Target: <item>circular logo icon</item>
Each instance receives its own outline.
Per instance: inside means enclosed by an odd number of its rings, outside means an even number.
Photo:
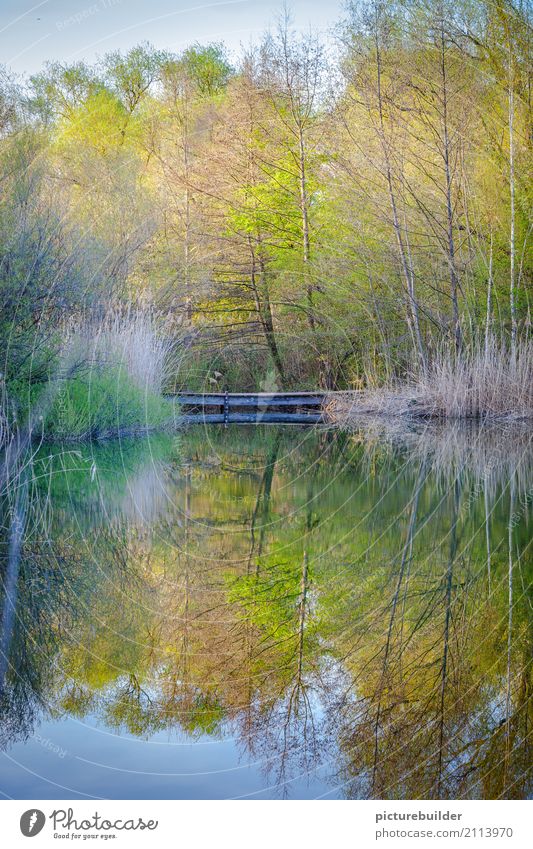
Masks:
[[[46,820],[45,814],[41,811],[37,809],[30,809],[23,813],[20,819],[20,828],[23,835],[27,837],[32,837],[38,834],[44,827]]]

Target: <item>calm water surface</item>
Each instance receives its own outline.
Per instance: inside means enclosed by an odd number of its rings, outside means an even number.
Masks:
[[[369,423],[348,433],[289,427],[195,427],[176,436],[85,446],[42,447],[2,501],[0,661],[0,791],[15,798],[480,798],[521,798],[532,795],[533,663],[533,567],[530,544],[533,473],[532,435],[525,430],[463,428],[400,431]]]

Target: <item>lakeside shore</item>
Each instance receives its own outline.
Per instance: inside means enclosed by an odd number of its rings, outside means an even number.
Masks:
[[[530,340],[525,340],[510,348],[493,338],[483,346],[476,345],[458,354],[448,350],[437,355],[428,367],[403,380],[399,379],[384,386],[331,394],[326,403],[327,414],[332,421],[339,423],[348,421],[365,414],[395,417],[432,418],[448,420],[471,419],[482,421],[489,419],[504,421],[533,419],[533,346]]]
[[[443,421],[510,422],[533,421],[533,407],[517,409],[499,410],[485,409],[473,412],[467,410],[451,412],[441,404],[409,387],[358,390],[330,393],[327,397],[325,408],[326,419],[331,423],[338,425],[352,424],[363,417],[378,417],[383,420],[406,419],[422,420],[427,419]]]

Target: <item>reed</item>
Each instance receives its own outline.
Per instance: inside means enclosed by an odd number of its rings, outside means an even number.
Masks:
[[[397,382],[380,388],[343,393],[330,398],[328,408],[332,419],[338,422],[369,413],[387,416],[420,416],[450,419],[471,418],[533,418],[533,344],[531,340],[522,340],[513,349],[493,338],[485,345],[473,345],[459,354],[443,348],[436,352],[426,372],[414,374],[402,383]]]
[[[492,338],[487,345],[473,346],[458,357],[447,351],[441,351],[434,359],[427,375],[420,376],[415,384],[418,397],[434,414],[451,418],[468,417],[506,416],[531,417],[533,413],[533,342],[529,340],[519,343],[514,350]]]
[[[162,392],[169,377],[169,359],[175,344],[165,330],[164,325],[152,311],[130,308],[126,311],[112,310],[102,317],[83,318],[69,327],[63,357],[65,361],[76,361],[88,369],[121,371],[138,387],[146,391],[158,394]]]

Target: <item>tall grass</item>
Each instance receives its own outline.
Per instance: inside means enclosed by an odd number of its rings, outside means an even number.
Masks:
[[[0,449],[8,442],[10,433],[8,414],[8,404],[6,387],[4,378],[0,374]]]
[[[79,440],[142,432],[172,424],[174,416],[173,406],[161,394],[168,380],[172,357],[179,353],[179,339],[166,332],[165,323],[151,312],[131,308],[125,311],[111,310],[102,316],[90,315],[79,318],[57,331],[62,341],[55,353],[47,381],[30,382],[22,377],[7,384],[0,375],[0,449],[14,440],[24,446],[37,439]]]
[[[102,317],[91,316],[80,319],[65,328],[63,344],[54,371],[46,385],[31,386],[24,394],[24,419],[33,438],[39,435],[46,439],[79,440],[137,433],[171,424],[173,416],[172,405],[160,395],[167,379],[168,356],[174,344],[158,325],[156,318],[152,313],[131,309],[125,312],[111,311]]]
[[[513,351],[509,346],[491,338],[486,345],[471,345],[459,354],[444,348],[436,352],[425,373],[417,373],[402,383],[396,383],[377,389],[369,389],[358,392],[347,392],[332,398],[329,406],[332,418],[338,421],[362,414],[431,416],[449,419],[466,418],[533,418],[533,342],[529,340],[519,341]]]
[[[60,360],[58,387],[52,402],[43,420],[43,433],[45,437],[72,440],[107,437],[122,434],[134,433],[163,426],[172,420],[172,406],[160,396],[167,379],[167,364],[172,345],[171,340],[158,326],[155,316],[149,312],[130,309],[125,312],[111,311],[101,318],[92,317],[81,320],[69,327]],[[62,379],[60,374],[69,374],[68,379]]]
[[[521,342],[514,350],[492,338],[486,346],[473,346],[458,357],[446,350],[435,357],[427,375],[421,375],[415,383],[415,390],[421,402],[432,414],[452,418],[514,415],[528,417],[533,416],[533,344],[531,340]]]
[[[153,393],[161,393],[169,377],[168,365],[174,342],[165,332],[165,328],[160,326],[153,313],[143,310],[130,309],[125,312],[114,310],[109,312],[102,318],[86,318],[70,326],[62,359],[83,363],[86,369],[104,369],[123,372],[137,387]]]

